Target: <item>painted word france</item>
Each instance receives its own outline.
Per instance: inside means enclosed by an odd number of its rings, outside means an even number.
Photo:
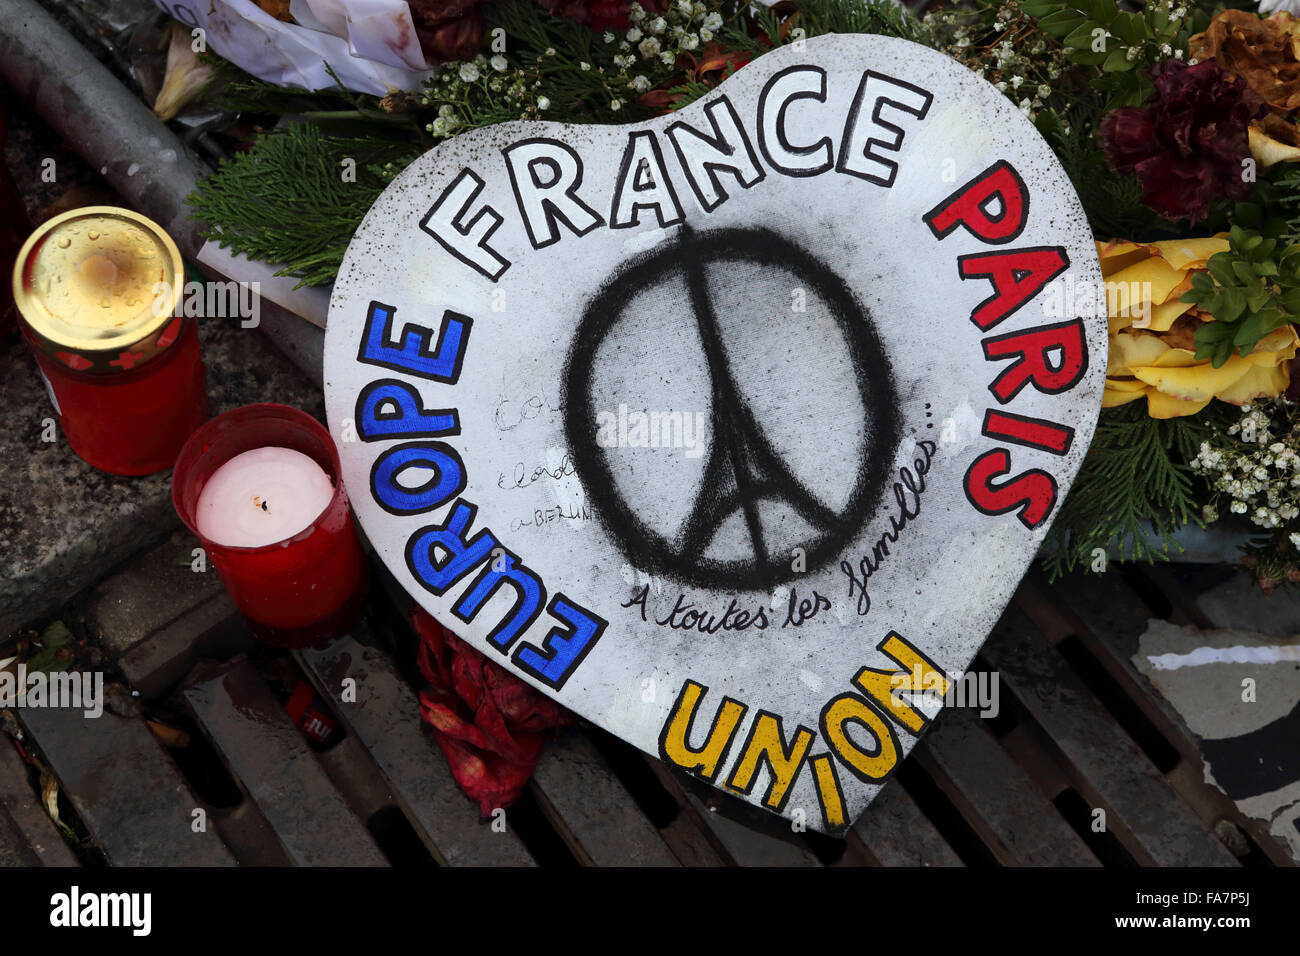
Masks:
[[[926,89],[873,70],[864,71],[840,130],[838,149],[829,136],[812,143],[792,143],[786,128],[786,114],[795,100],[827,101],[827,73],[816,65],[796,65],[774,74],[764,87],[748,128],[728,97],[722,94],[704,105],[708,128],[676,120],[663,133],[676,161],[674,177],[665,160],[666,149],[653,130],[629,130],[611,197],[584,195],[584,160],[570,144],[542,137],[519,140],[501,150],[520,217],[534,250],[605,227],[622,229],[640,225],[642,215],[653,214],[660,228],[685,222],[679,183],[686,183],[703,213],[712,213],[730,198],[731,183],[747,190],[771,174],[804,178],[834,173],[855,177],[882,189],[893,186],[906,127],[924,122],[934,96]],[[1031,197],[1023,179],[1008,161],[997,162],[933,208],[923,219],[939,241],[961,228],[996,249],[958,258],[961,279],[988,281],[992,292],[971,310],[970,319],[981,331],[991,331],[1032,299],[1071,265],[1063,245],[1005,249],[1025,229]],[[1078,318],[985,338],[982,343],[984,361],[1004,364],[988,387],[999,405],[1010,403],[1027,384],[1048,395],[1069,391],[1083,378],[1088,366],[1084,322]],[[496,282],[512,265],[490,242],[506,213],[479,198],[485,182],[473,169],[463,168],[431,206],[420,225],[460,262]],[[963,483],[970,506],[989,516],[1014,512],[1027,529],[1036,529],[1049,518],[1058,497],[1058,482],[1050,472],[1035,468],[1012,475],[1012,451],[1000,443],[973,459]],[[1073,443],[1072,427],[989,407],[981,433],[994,442],[1016,444],[1064,457]],[[861,582],[870,574],[864,563]]]
[[[904,133],[896,122],[924,119],[933,99],[930,91],[870,69],[864,72],[839,134],[838,149],[829,136],[812,143],[792,143],[785,123],[789,108],[798,100],[827,101],[827,73],[821,67],[804,63],[775,73],[764,88],[748,129],[729,97],[720,94],[703,106],[707,129],[678,119],[663,132],[680,174],[670,176],[662,140],[651,129],[629,129],[611,196],[584,195],[584,160],[573,146],[556,139],[536,137],[519,140],[501,150],[518,211],[533,249],[544,249],[570,236],[581,237],[600,227],[626,229],[641,225],[643,215],[653,214],[660,228],[685,223],[681,184],[686,184],[702,212],[713,213],[729,200],[731,183],[746,190],[763,181],[769,173],[806,179],[833,171],[888,188],[894,183],[898,163],[889,155],[900,150]],[[473,168],[462,168],[429,209],[420,226],[462,263],[497,282],[513,264],[492,245],[492,236],[504,220],[502,211],[479,198],[486,182]]]

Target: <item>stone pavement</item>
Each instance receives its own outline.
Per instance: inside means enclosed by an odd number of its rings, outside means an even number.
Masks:
[[[0,349],[0,408],[5,411],[6,427],[0,431],[0,641],[19,628],[33,626],[56,613],[63,603],[142,549],[165,539],[179,524],[170,499],[170,471],[141,478],[118,477],[99,472],[79,459],[59,434],[54,442],[43,442],[44,423],[55,416],[33,360],[21,342],[12,341]],[[200,319],[201,339],[213,414],[254,402],[281,402],[323,417],[321,392],[256,330],[241,328],[236,320]]]

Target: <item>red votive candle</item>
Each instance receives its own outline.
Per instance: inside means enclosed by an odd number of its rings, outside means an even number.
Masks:
[[[75,453],[99,470],[122,475],[150,474],[171,467],[183,443],[208,416],[205,378],[195,320],[176,313],[185,280],[178,247],[156,223],[129,210],[112,207],[86,207],[55,217],[38,228],[25,242],[13,267],[13,293],[21,318],[21,330],[35,357],[67,441]]]
[[[207,422],[187,440],[175,463],[172,486],[174,507],[186,526],[198,536],[233,600],[256,636],[267,643],[290,648],[309,647],[344,633],[359,619],[369,578],[341,475],[337,450],[326,428],[304,412],[279,404],[258,404],[235,409]],[[225,543],[233,540],[266,542],[246,545]]]

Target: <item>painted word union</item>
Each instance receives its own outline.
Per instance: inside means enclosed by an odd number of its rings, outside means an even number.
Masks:
[[[715,786],[746,797],[753,792],[760,768],[767,769],[767,785],[760,802],[778,814],[785,810],[795,782],[802,771],[810,774],[825,829],[832,833],[842,832],[847,825],[838,767],[864,783],[880,784],[894,772],[901,758],[900,731],[918,738],[934,718],[915,705],[927,697],[935,714],[954,681],[938,665],[900,635],[891,631],[876,648],[900,666],[899,671],[862,667],[852,679],[853,690],[841,693],[824,703],[817,730],[800,724],[788,735],[780,715],[758,708],[728,773],[724,774],[738,731],[751,708],[747,703],[727,696],[715,705],[711,720],[703,715],[703,705],[710,688],[690,679],[684,683],[658,738],[661,758]],[[852,725],[873,742],[866,748],[848,734]],[[819,734],[828,752],[811,753]],[[697,716],[708,725],[702,736],[696,729]]]

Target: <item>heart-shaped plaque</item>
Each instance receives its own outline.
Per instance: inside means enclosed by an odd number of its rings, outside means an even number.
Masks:
[[[480,650],[592,722],[727,792],[824,832],[839,833],[860,813],[943,706],[1015,588],[1080,465],[1100,406],[1107,330],[1095,247],[1071,182],[1027,118],[986,82],[942,54],[898,39],[837,34],[783,47],[755,60],[691,107],[635,125],[597,127],[518,121],[460,135],[419,158],[378,199],[350,245],[331,298],[324,363],[328,413],[355,512],[384,562],[421,605]]]

